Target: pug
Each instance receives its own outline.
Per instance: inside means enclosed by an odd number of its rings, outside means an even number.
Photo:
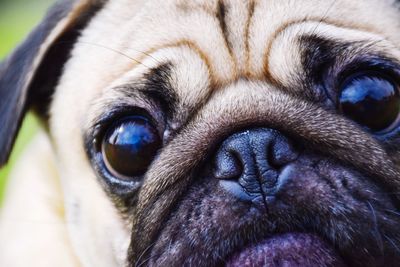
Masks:
[[[52,7],[43,21],[0,66],[0,164],[6,164],[20,125],[27,111],[35,112],[43,128],[26,149],[11,175],[0,218],[0,266],[258,266],[399,266],[400,257],[400,2],[392,0],[284,0],[278,1],[256,0],[82,0],[60,1]]]

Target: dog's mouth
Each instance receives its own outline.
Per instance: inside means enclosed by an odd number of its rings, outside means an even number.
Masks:
[[[196,181],[181,198],[168,218],[162,224],[162,228],[157,237],[137,261],[145,266],[224,266],[228,267],[245,266],[395,266],[400,257],[397,246],[400,236],[397,230],[399,216],[389,211],[396,211],[394,204],[381,188],[359,173],[331,160],[315,160],[311,157],[301,156],[280,178],[282,182],[272,198],[244,200],[222,186],[221,182],[206,175]]]
[[[270,266],[339,266],[347,266],[333,247],[316,235],[300,233],[289,233],[287,234],[279,235],[266,239],[259,243],[245,248],[242,250],[235,253],[226,260],[225,266],[230,267],[255,266],[253,267]]]

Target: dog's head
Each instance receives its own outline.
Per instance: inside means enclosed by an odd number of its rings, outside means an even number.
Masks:
[[[389,0],[216,1],[188,0],[150,1],[112,0],[104,1],[78,0],[60,2],[50,10],[46,19],[0,68],[0,134],[1,162],[5,163],[24,112],[34,107],[47,128],[58,160],[70,237],[76,251],[83,263],[98,266],[127,263],[131,266],[248,266],[395,266],[400,260],[400,167],[400,10],[398,2]]]

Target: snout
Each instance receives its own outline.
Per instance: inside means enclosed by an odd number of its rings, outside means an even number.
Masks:
[[[279,185],[282,174],[299,156],[299,148],[295,148],[293,142],[277,130],[265,128],[257,128],[236,133],[226,139],[216,153],[213,177],[219,180],[219,185],[229,194],[241,201],[246,201],[260,208],[264,206],[267,216],[269,207],[274,205],[274,201],[279,189]],[[226,262],[226,266],[232,267],[237,266],[346,266],[333,247],[316,235],[301,233],[288,233],[270,237],[258,243],[239,250],[232,255]]]
[[[393,233],[399,219],[394,215],[389,215],[382,210],[395,210],[394,205],[385,192],[366,175],[347,165],[308,147],[278,130],[264,127],[245,129],[227,136],[213,151],[205,162],[196,173],[196,178],[187,187],[175,204],[164,221],[160,222],[161,229],[146,247],[140,259],[135,259],[140,265],[144,259],[149,266],[392,266],[397,253],[388,241],[383,241],[381,249],[376,248],[376,240],[383,233]],[[378,224],[381,233],[370,231]],[[380,209],[374,208],[379,203]]]
[[[246,200],[261,200],[266,201],[266,198],[273,196],[280,176],[285,167],[297,159],[299,154],[290,141],[278,131],[266,128],[261,128],[257,129],[253,129],[234,134],[227,139],[216,153],[214,177],[219,180],[219,184],[226,190],[239,199]]]
[[[393,200],[386,191],[386,182],[378,177],[387,177],[388,161],[384,158],[367,163],[368,155],[375,155],[380,150],[374,147],[375,142],[361,131],[356,131],[351,123],[309,103],[297,100],[264,84],[249,84],[243,81],[212,97],[192,120],[166,146],[150,167],[140,192],[136,209],[130,248],[130,264],[134,266],[142,264],[152,266],[264,266],[366,266],[395,266],[400,259],[396,248],[391,241],[400,239],[397,229],[400,222],[400,216],[386,211],[396,209]]]

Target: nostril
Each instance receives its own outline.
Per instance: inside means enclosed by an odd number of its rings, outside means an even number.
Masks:
[[[298,151],[289,140],[285,137],[281,135],[280,135],[276,137],[276,139],[270,145],[268,148],[269,161],[270,165],[276,169],[279,169],[294,161],[298,158],[299,155]]]
[[[218,153],[215,160],[214,173],[215,178],[219,179],[228,180],[235,180],[239,179],[242,174],[243,170],[243,168],[240,158],[239,160],[239,156],[236,151],[225,150],[221,153]]]
[[[278,171],[288,164],[296,160],[299,155],[298,151],[288,139],[277,131],[270,129],[255,129],[236,134],[224,141],[214,160],[214,175],[217,179],[232,180],[238,180],[242,175],[247,174],[260,175],[269,171]]]
[[[278,182],[279,176],[283,168],[297,159],[298,155],[297,150],[288,139],[276,130],[265,128],[260,128],[243,131],[232,135],[225,140],[217,151],[214,160],[213,176],[218,179],[222,188],[239,198],[245,200],[249,198],[254,199],[263,198],[268,194],[272,194]]]

